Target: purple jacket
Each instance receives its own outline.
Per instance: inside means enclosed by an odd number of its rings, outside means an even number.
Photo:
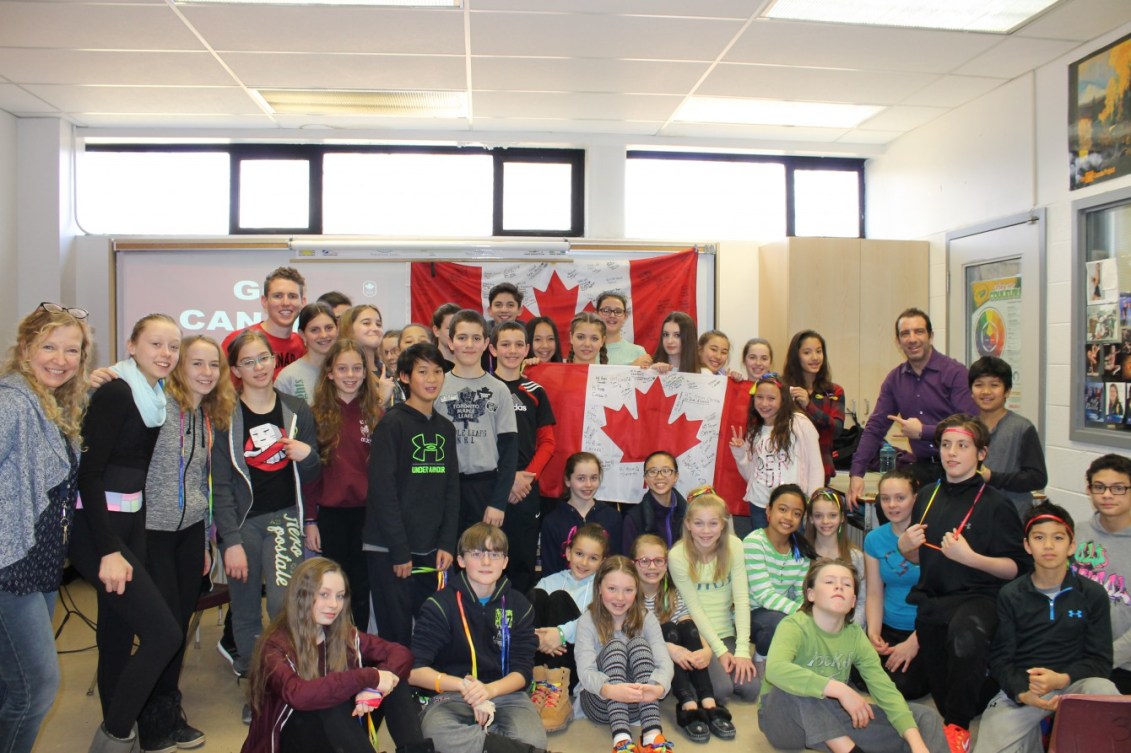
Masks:
[[[931,355],[921,374],[916,374],[908,362],[901,363],[885,377],[873,410],[868,420],[853,458],[850,476],[863,476],[877,453],[892,423],[888,415],[900,415],[906,418],[919,418],[923,425],[922,439],[910,440],[911,450],[919,461],[938,456],[938,450],[933,441],[937,424],[950,415],[963,412],[978,417],[979,411],[969,388],[967,368],[961,363],[933,349]]]

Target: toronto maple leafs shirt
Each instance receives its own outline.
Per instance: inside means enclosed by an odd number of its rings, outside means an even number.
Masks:
[[[463,378],[449,372],[434,407],[455,426],[460,473],[473,474],[497,470],[499,463],[498,437],[505,434],[516,434],[517,430],[513,401],[507,386],[493,375],[485,374],[475,378]]]

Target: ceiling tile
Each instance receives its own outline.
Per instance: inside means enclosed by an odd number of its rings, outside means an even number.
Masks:
[[[761,20],[750,25],[725,57],[726,62],[763,63],[794,66],[800,58],[807,66],[855,69],[946,73],[998,43],[1002,37],[998,35],[827,24]]]
[[[201,50],[201,44],[171,9],[164,5],[91,5],[74,3],[4,2],[0,4],[0,46],[70,49],[171,50]]]
[[[697,19],[633,16],[604,16],[562,13],[557,14],[484,12],[471,14],[471,51],[473,55],[578,57],[713,61],[741,26],[738,20]]]
[[[473,131],[486,133],[495,132],[545,134],[562,134],[568,142],[569,134],[577,133],[598,134],[622,134],[644,136],[650,136],[656,134],[663,123],[656,121],[631,121],[544,119],[520,118],[477,118],[473,124]]]
[[[695,0],[691,2],[684,0],[535,0],[473,0],[472,12],[494,10],[528,11],[534,9],[542,11],[613,14],[694,17],[735,18],[746,19],[765,4],[764,0]]]
[[[260,52],[249,53],[229,52],[220,56],[246,86],[257,88],[275,87],[288,88],[385,90],[390,89],[462,90],[466,89],[465,57],[459,56],[380,55]]]
[[[472,82],[476,89],[501,90],[591,92],[608,92],[686,94],[708,68],[705,62],[640,61],[621,60],[473,57],[472,62]]]
[[[887,144],[904,135],[905,131],[870,131],[854,129],[844,134],[838,139],[838,143],[855,144],[867,144],[871,145],[882,144]]]
[[[1014,36],[1066,40],[1081,42],[1091,40],[1131,21],[1131,3],[1126,0],[1071,0],[1046,13],[1030,24],[1017,31]]]
[[[887,108],[872,118],[860,124],[859,128],[863,130],[908,131],[933,120],[947,112],[947,108],[933,107],[921,107],[900,105]]]
[[[441,9],[405,9],[311,6],[287,7],[265,5],[255,6],[225,6],[220,7],[186,6],[181,11],[217,51],[353,52],[361,53],[464,54],[463,13]]]
[[[30,48],[0,48],[0,73],[14,81],[31,84],[180,85],[232,85],[233,79],[209,53],[188,51],[168,52],[50,50]]]
[[[1070,41],[1015,38],[1006,38],[998,45],[984,53],[975,57],[954,71],[958,74],[991,76],[1008,79],[1014,78],[1054,60],[1076,47],[1078,43]]]
[[[65,112],[78,113],[102,113],[143,114],[147,113],[224,114],[254,114],[262,112],[245,92],[237,87],[150,87],[30,85],[26,89]]]
[[[475,91],[473,95],[473,117],[523,117],[572,119],[665,121],[682,101],[682,97],[659,95],[621,95],[597,93],[585,94],[563,93],[485,92]]]
[[[1005,83],[1005,79],[968,76],[940,76],[928,85],[903,100],[900,104],[942,107],[958,107]]]
[[[666,137],[681,137],[756,141],[832,143],[848,129],[807,127],[719,124],[702,124],[673,122],[664,127],[659,135]]]
[[[23,115],[54,114],[59,112],[56,108],[16,85],[0,83],[0,109],[17,116]]]
[[[723,64],[716,67],[695,93],[700,95],[876,104],[894,104],[926,85],[935,77],[931,74],[876,71],[859,71],[758,65]]]
[[[272,129],[277,127],[267,115],[228,115],[174,114],[149,113],[135,114],[82,114],[69,116],[80,125],[90,127],[125,128],[176,128],[199,129]]]

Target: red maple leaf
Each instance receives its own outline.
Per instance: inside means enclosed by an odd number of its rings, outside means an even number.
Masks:
[[[569,324],[576,312],[577,303],[580,287],[567,288],[555,271],[551,276],[545,289],[534,288],[534,296],[537,301],[540,314],[553,320],[563,341],[563,353],[568,352],[568,338]],[[526,320],[533,318],[534,314],[524,306],[520,318]]]
[[[672,418],[672,412],[677,396],[665,394],[661,381],[658,377],[646,392],[637,390],[636,395],[637,418],[632,416],[628,404],[617,410],[605,408],[605,420],[604,433],[617,444],[623,453],[621,462],[643,462],[654,450],[663,449],[677,458],[700,442],[698,435],[702,420],[688,420],[684,413]]]

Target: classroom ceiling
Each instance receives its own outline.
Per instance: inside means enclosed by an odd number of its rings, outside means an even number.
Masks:
[[[794,144],[840,152],[875,148],[1131,20],[1131,0],[1065,0],[1010,35],[774,21],[759,17],[771,0],[464,0],[462,9],[176,4],[168,0],[0,0],[0,109],[21,117],[51,116],[92,128],[257,129],[344,129],[350,132],[442,133],[476,140],[476,134],[538,134],[568,142],[603,134],[653,143],[699,140],[751,145]],[[258,89],[351,90],[420,90],[465,93],[468,112],[459,118],[271,114],[253,91]],[[729,125],[676,122],[672,114],[691,95],[877,105],[884,109],[854,128]]]

